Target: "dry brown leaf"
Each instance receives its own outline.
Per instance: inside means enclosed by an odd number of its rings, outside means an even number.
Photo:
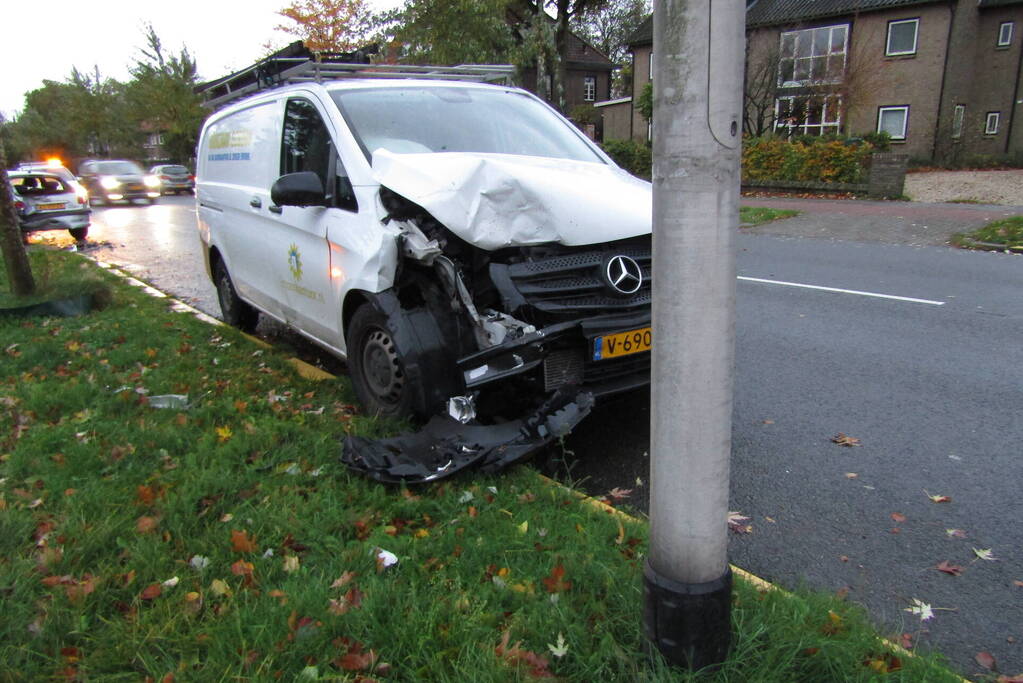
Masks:
[[[146,516],[142,516],[138,518],[136,525],[137,531],[142,534],[150,533],[155,530],[159,523],[159,519],[154,517]]]
[[[563,580],[565,570],[562,564],[558,563],[552,570],[550,576],[543,578],[542,582],[548,593],[555,593],[570,590],[572,586],[572,582]]]
[[[976,654],[974,658],[978,665],[989,670],[993,670],[996,664],[995,659],[989,652],[981,651]]]
[[[958,565],[953,565],[946,560],[939,563],[934,567],[939,571],[954,576],[958,576],[962,575],[964,568]]]
[[[896,512],[890,514],[891,519],[897,523],[902,523],[906,521],[906,517],[903,514]]]
[[[257,546],[254,540],[250,538],[248,532],[244,530],[231,530],[231,542],[232,548],[235,552],[244,553],[253,552],[257,550]]]
[[[140,599],[145,600],[152,600],[158,597],[162,594],[162,587],[160,583],[153,583],[146,587],[139,595]]]
[[[843,433],[839,433],[832,437],[831,436],[831,441],[836,444],[841,446],[848,447],[861,446],[860,439],[849,436]]]

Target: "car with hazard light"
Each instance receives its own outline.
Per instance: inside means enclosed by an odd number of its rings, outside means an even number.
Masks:
[[[261,313],[284,323],[346,361],[355,390],[367,413],[423,419],[440,413],[458,421],[502,420],[538,404],[561,406],[553,411],[648,385],[651,347],[651,185],[624,172],[576,127],[536,96],[517,88],[486,83],[410,78],[370,79],[348,78],[320,83],[306,82],[259,91],[208,116],[198,146],[196,194],[199,228],[208,273],[216,287],[225,321],[249,329]]]
[[[65,229],[78,241],[86,239],[91,221],[91,211],[86,195],[69,180],[50,170],[8,170],[8,179],[12,192],[20,230],[24,232]]]
[[[136,162],[128,160],[88,160],[79,165],[79,179],[88,191],[90,200],[93,205],[121,202],[131,203],[138,198],[151,204],[155,203],[161,192],[161,185],[158,177],[147,173]]]

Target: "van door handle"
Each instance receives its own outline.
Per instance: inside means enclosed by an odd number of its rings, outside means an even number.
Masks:
[[[273,213],[278,214],[282,214],[283,210],[282,206],[273,205],[269,207],[268,206],[268,210]]]
[[[261,208],[262,203],[259,197],[254,197],[249,200],[249,205],[254,208]]]

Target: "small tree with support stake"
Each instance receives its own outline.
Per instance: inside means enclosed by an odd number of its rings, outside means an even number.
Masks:
[[[6,169],[6,157],[3,141],[0,139],[0,249],[2,249],[10,287],[13,294],[17,296],[29,296],[35,292],[35,283],[19,226],[11,188]]]

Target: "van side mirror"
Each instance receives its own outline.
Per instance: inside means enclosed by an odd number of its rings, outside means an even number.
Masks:
[[[271,188],[271,200],[275,205],[304,207],[309,206],[325,206],[325,192],[322,181],[315,172],[306,171],[283,175],[276,180]]]

